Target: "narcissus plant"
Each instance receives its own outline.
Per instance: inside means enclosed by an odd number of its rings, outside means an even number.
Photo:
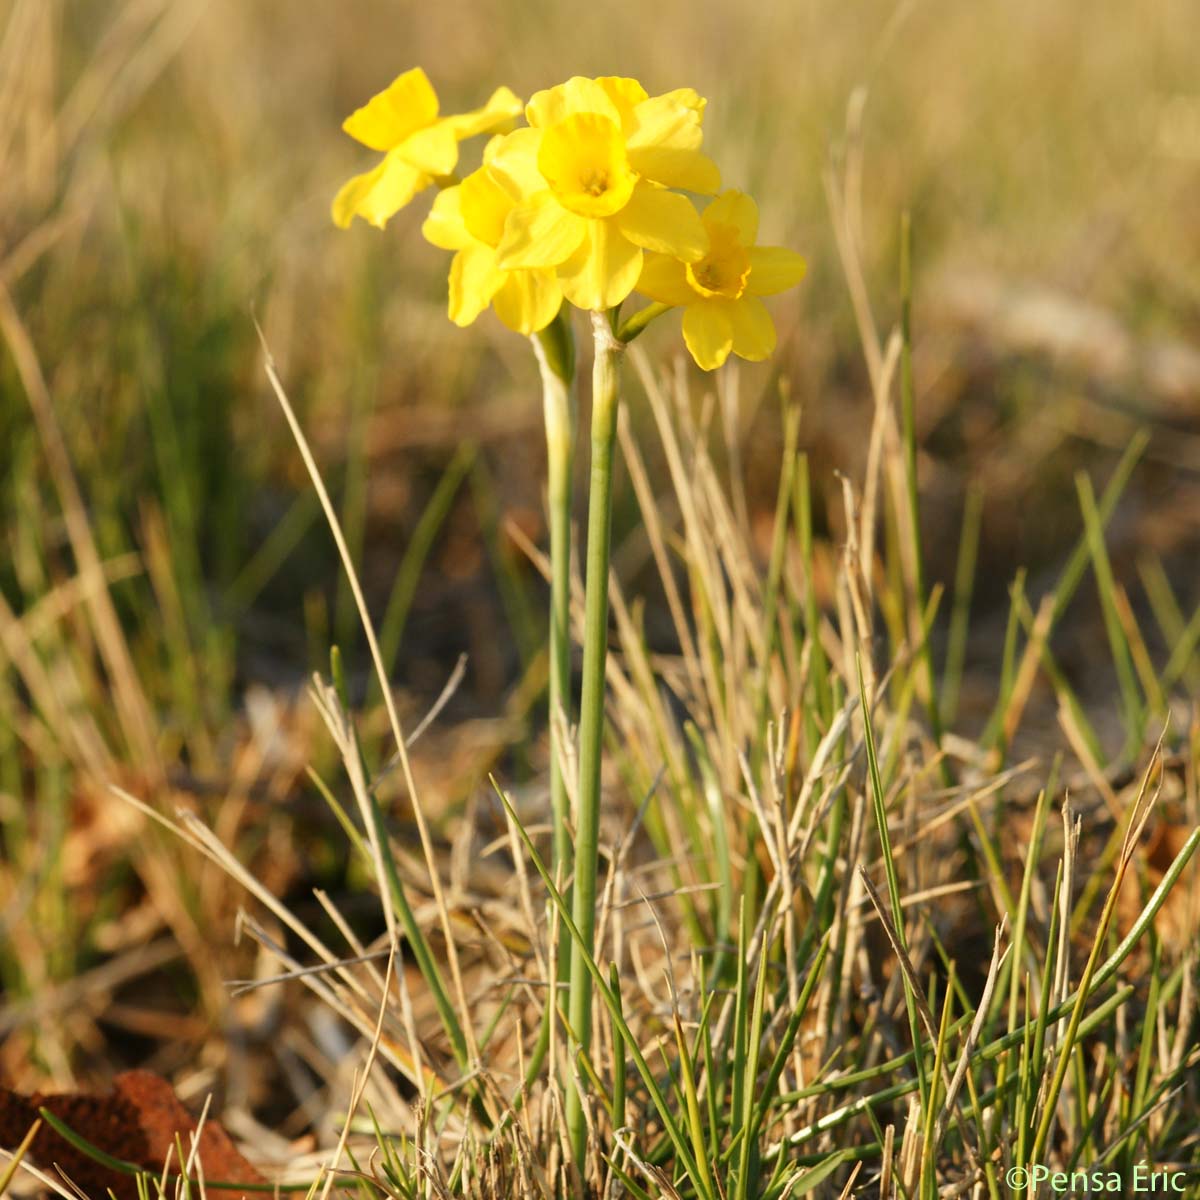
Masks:
[[[482,109],[439,118],[437,96],[420,68],[408,71],[345,121],[346,132],[385,157],[375,168],[345,184],[333,202],[334,223],[346,227],[356,215],[379,227],[419,192],[434,184],[441,189],[422,228],[427,241],[454,253],[449,274],[449,317],[460,326],[470,325],[490,306],[509,329],[530,336],[542,378],[547,447],[551,569],[549,707],[554,878],[570,881],[570,920],[559,923],[560,962],[567,963],[567,1021],[573,1068],[584,1061],[591,1037],[601,768],[607,643],[612,470],[623,350],[654,318],[681,307],[684,341],[698,366],[712,371],[732,354],[757,362],[775,349],[775,327],[760,298],[793,286],[805,273],[804,259],[783,247],[758,245],[758,211],[753,199],[736,189],[722,192],[719,168],[702,150],[705,100],[688,87],[652,96],[633,78],[575,78],[535,94],[524,108],[527,127],[512,128],[522,104],[508,88],[498,88]],[[576,754],[564,745],[571,725],[570,580],[571,479],[575,439],[573,306],[590,312],[594,342],[583,659]],[[565,1086],[567,1126],[576,1165],[586,1160],[588,1124],[583,1108],[584,1075],[582,1066]],[[478,168],[460,179],[456,174],[461,140],[492,132]],[[527,1077],[541,1069],[559,1007],[550,1000]],[[619,309],[636,289],[652,302],[620,322]],[[569,762],[577,769],[573,811],[564,772]],[[714,197],[700,213],[696,197]]]

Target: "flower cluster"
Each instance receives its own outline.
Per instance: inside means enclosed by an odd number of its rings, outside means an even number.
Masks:
[[[467,114],[439,118],[437,97],[422,70],[408,71],[345,122],[346,133],[386,156],[374,170],[349,180],[333,201],[333,219],[344,227],[357,215],[382,228],[389,217],[431,183],[441,188],[422,230],[428,242],[454,252],[449,279],[449,315],[458,325],[469,325],[490,305],[504,324],[523,334],[538,332],[554,320],[564,299],[582,310],[613,311],[635,291],[666,308],[683,308],[683,337],[695,361],[707,371],[720,366],[731,352],[751,361],[765,359],[775,347],[775,329],[760,297],[795,285],[805,273],[804,259],[786,248],[757,245],[758,208],[748,194],[722,189],[719,168],[702,150],[705,100],[688,87],[651,97],[633,78],[575,78],[535,94],[523,108],[528,125],[513,129],[522,105],[507,88],[498,89],[483,107]],[[461,139],[490,132],[481,166],[460,180],[454,176]],[[692,196],[712,198],[698,212]]]

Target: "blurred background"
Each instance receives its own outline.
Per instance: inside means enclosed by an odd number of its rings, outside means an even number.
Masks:
[[[410,721],[425,711],[465,652],[467,671],[439,724],[414,751],[422,792],[434,811],[459,812],[498,762],[509,779],[535,781],[546,759],[538,722],[544,592],[517,535],[544,544],[540,391],[529,348],[488,315],[464,332],[445,319],[446,256],[419,238],[428,195],[379,230],[331,226],[330,197],[373,157],[339,131],[344,117],[408,66],[424,65],[448,113],[476,106],[501,82],[525,96],[574,74],[634,74],[653,93],[688,84],[707,97],[706,145],[731,185],[759,198],[762,241],[798,248],[811,264],[806,282],[772,303],[781,349],[770,362],[694,388],[736,388],[735,434],[765,560],[782,437],[781,395],[802,402],[801,441],[812,459],[823,554],[836,555],[842,533],[840,471],[861,478],[873,408],[863,328],[885,339],[897,319],[900,214],[912,212],[920,475],[929,580],[952,583],[965,519],[979,515],[979,561],[958,724],[969,735],[992,707],[1013,574],[1024,565],[1031,598],[1056,576],[1082,529],[1074,476],[1082,468],[1101,487],[1139,428],[1151,437],[1110,528],[1110,554],[1159,659],[1191,637],[1179,673],[1194,681],[1200,544],[1200,11],[1190,0],[975,1],[691,0],[589,5],[538,0],[347,0],[337,5],[278,0],[8,0],[0,6],[0,662],[0,971],[0,1075],[72,1079],[113,1061],[195,1069],[197,1095],[236,1039],[252,1040],[270,1013],[228,1016],[221,980],[255,969],[251,952],[228,945],[240,892],[104,792],[107,779],[200,811],[268,887],[312,908],[311,886],[345,887],[350,866],[304,768],[330,758],[303,688],[341,645],[357,699],[377,713],[352,603],[298,455],[263,373],[258,321],[339,507]],[[1086,583],[1062,632],[1058,658],[1101,729],[1115,693],[1093,586]],[[647,563],[627,487],[619,483],[616,564],[633,591]],[[639,343],[658,366],[682,354],[676,318],[663,319]],[[633,373],[627,399],[635,427],[643,419]],[[646,582],[652,632],[658,593]]]

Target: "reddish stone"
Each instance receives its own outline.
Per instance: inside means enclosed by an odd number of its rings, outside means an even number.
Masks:
[[[117,1075],[112,1092],[106,1095],[75,1093],[20,1095],[0,1086],[0,1146],[12,1150],[20,1143],[43,1107],[100,1150],[159,1174],[170,1155],[173,1175],[180,1167],[174,1151],[176,1134],[187,1156],[197,1124],[176,1096],[169,1082],[150,1071],[132,1071]],[[28,1160],[50,1174],[56,1164],[87,1196],[103,1200],[110,1189],[118,1200],[137,1200],[136,1178],[103,1166],[62,1138],[45,1122],[32,1143]],[[220,1124],[207,1118],[199,1138],[198,1157],[207,1181],[262,1184],[265,1180],[237,1150]],[[250,1200],[250,1195],[229,1190],[222,1195]]]

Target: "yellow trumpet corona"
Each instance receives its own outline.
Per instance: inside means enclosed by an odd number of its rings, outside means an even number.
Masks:
[[[731,352],[752,362],[769,357],[776,344],[775,326],[760,297],[779,292],[796,285],[806,273],[806,262],[798,253],[782,247],[757,245],[758,207],[750,196],[732,189],[714,199],[700,215],[709,239],[709,251],[699,260],[685,262],[663,253],[647,256],[636,288],[641,294],[664,305],[683,308],[683,338],[698,366],[709,371],[723,364]]]
[[[709,249],[706,231],[691,201],[674,188],[708,195],[719,189],[720,175],[714,163],[701,151],[704,100],[689,88],[651,97],[635,79],[574,77],[563,84],[534,94],[525,108],[528,127],[511,132],[496,149],[489,168],[521,198],[509,213],[498,249],[498,264],[505,269],[555,269],[565,297],[579,308],[604,311],[622,302],[632,292],[641,271],[644,251],[663,252],[684,261],[699,261]]]

